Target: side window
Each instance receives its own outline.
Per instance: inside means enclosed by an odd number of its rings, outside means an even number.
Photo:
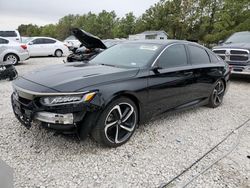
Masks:
[[[216,63],[219,62],[219,58],[215,55],[217,54],[213,54],[212,52],[208,52],[210,57],[210,59],[212,63]]]
[[[195,46],[191,45],[189,45],[189,49],[190,55],[191,63],[195,65],[202,64],[206,64],[210,63],[210,60],[208,55],[205,49]]]
[[[45,45],[46,44],[51,44],[56,43],[56,41],[51,39],[43,39]]]
[[[184,66],[188,64],[187,61],[187,56],[185,48],[185,46],[181,44],[177,44],[172,46],[171,46],[165,50],[158,60],[159,66],[163,68],[168,68],[175,67]]]
[[[10,41],[0,38],[0,44],[8,44],[9,42]]]
[[[17,33],[14,31],[0,31],[0,36],[5,37],[17,37]]]
[[[43,44],[43,39],[36,39],[32,41],[34,45],[35,44]]]

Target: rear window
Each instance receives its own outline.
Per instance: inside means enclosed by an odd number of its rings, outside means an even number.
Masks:
[[[56,43],[56,41],[51,39],[43,39],[43,43],[46,44],[51,44]]]
[[[193,65],[206,64],[210,63],[210,59],[207,52],[206,51],[206,50],[197,46],[189,45],[189,49],[191,62]]]
[[[0,36],[5,37],[17,37],[17,33],[14,31],[0,31]]]
[[[0,38],[0,44],[8,44],[10,42],[8,40]]]
[[[217,56],[211,52],[208,51],[210,58],[210,59],[212,63],[216,63],[220,61],[219,60],[218,56]]]

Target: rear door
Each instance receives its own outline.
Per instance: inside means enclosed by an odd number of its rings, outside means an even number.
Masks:
[[[157,65],[161,68],[150,72],[149,83],[149,102],[151,107],[152,105],[154,111],[158,112],[162,112],[179,106],[187,103],[193,100],[192,87],[194,83],[194,76],[193,72],[192,67],[189,63],[187,55],[187,51],[184,44],[173,44],[165,49],[165,50],[161,55],[157,61]]]
[[[46,51],[46,55],[54,55],[55,52],[57,48],[56,43],[56,41],[52,39],[43,38],[45,39],[43,39],[43,43],[42,47],[44,51],[45,53]]]
[[[3,61],[5,55],[6,55],[5,51],[8,47],[7,48],[9,41],[8,40],[1,38],[0,39],[0,62]]]
[[[197,99],[203,99],[209,97],[211,93],[213,86],[213,85],[216,81],[216,80],[222,76],[223,66],[219,64],[218,63],[218,58],[215,57],[217,56],[211,56],[214,54],[209,54],[209,53],[205,48],[195,45],[189,44],[188,47],[190,61],[193,67],[195,78],[194,97]]]

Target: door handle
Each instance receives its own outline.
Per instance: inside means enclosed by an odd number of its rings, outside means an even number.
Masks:
[[[188,71],[184,72],[185,77],[186,76],[194,74],[193,73],[193,71]]]

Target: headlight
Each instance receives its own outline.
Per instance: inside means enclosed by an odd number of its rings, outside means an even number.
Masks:
[[[76,95],[54,96],[42,97],[40,100],[40,102],[44,105],[52,106],[57,105],[67,104],[83,102],[87,102],[91,101],[94,97],[96,93],[97,92],[91,92],[86,94],[80,95]]]

